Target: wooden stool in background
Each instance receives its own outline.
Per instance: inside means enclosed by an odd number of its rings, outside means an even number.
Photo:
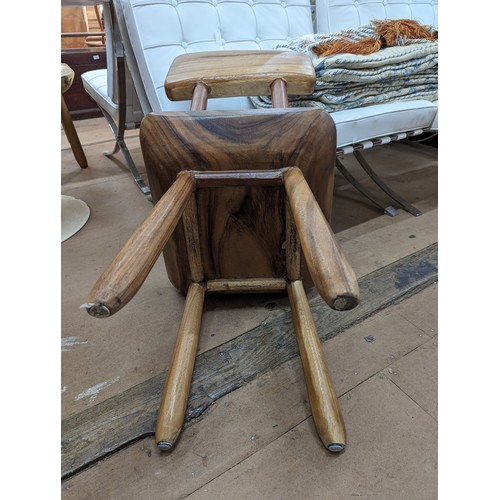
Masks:
[[[167,94],[171,100],[192,98],[192,111],[151,114],[142,121],[140,135],[142,148],[155,206],[93,287],[85,307],[93,317],[107,317],[124,307],[139,289],[162,251],[170,280],[179,289],[188,294],[160,405],[156,429],[156,443],[161,450],[170,450],[176,441],[184,421],[197,349],[205,293],[288,293],[314,421],[323,444],[332,452],[343,451],[346,441],[344,422],[304,289],[303,280],[312,282],[329,306],[337,310],[349,310],[360,301],[357,281],[330,227],[336,147],[335,126],[330,116],[321,109],[279,109],[236,111],[206,111],[207,96],[272,95],[274,105],[286,108],[288,95],[308,94],[313,90],[315,74],[309,58],[303,54],[277,51],[227,51],[180,56],[172,65],[166,81]]]
[[[61,63],[61,119],[64,130],[69,142],[75,158],[82,169],[88,167],[87,160],[68,109],[63,95],[72,85],[74,77],[74,72],[66,63]]]

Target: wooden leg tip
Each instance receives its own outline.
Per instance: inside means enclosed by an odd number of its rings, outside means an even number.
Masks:
[[[359,297],[344,295],[346,296],[340,296],[334,299],[332,306],[331,304],[332,309],[339,311],[345,311],[350,310],[354,308],[358,305],[359,301]]]
[[[172,449],[173,445],[172,443],[165,441],[161,441],[157,443],[157,447],[162,451],[169,451]]]
[[[345,450],[345,445],[336,443],[332,443],[327,446],[328,450],[333,453],[339,453]]]

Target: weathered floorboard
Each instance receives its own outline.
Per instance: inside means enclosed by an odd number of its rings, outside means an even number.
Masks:
[[[62,477],[66,478],[107,455],[112,453],[140,438],[154,433],[156,416],[166,373],[161,373],[122,393],[67,419],[62,422]],[[197,357],[186,418],[190,420],[197,417],[217,399],[249,382],[260,374],[273,368],[298,355],[298,348],[295,340],[292,317],[289,312],[283,312],[255,328],[224,344],[201,354]],[[393,303],[417,292],[437,280],[437,243],[363,277],[359,280],[361,301],[358,307],[350,311],[340,312],[331,310],[320,297],[315,297],[309,302],[320,338],[324,341],[333,337],[349,327]]]

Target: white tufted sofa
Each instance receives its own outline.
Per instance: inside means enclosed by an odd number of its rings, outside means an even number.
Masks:
[[[304,0],[103,0],[107,34],[108,70],[94,70],[82,75],[84,87],[103,110],[117,136],[118,145],[131,162],[123,138],[124,130],[139,127],[142,116],[147,113],[189,108],[189,102],[171,102],[165,94],[164,83],[170,64],[178,55],[188,52],[240,49],[269,49],[297,37],[314,32],[330,33],[360,26],[374,19],[388,19],[409,18],[437,26],[438,0]],[[377,105],[331,113],[337,128],[337,144],[339,156],[410,136],[437,130],[437,103],[422,100]],[[253,107],[248,97],[209,100],[209,109],[243,109]],[[118,85],[118,66],[123,63],[122,81]],[[148,187],[141,186],[141,180],[136,180],[145,193]]]

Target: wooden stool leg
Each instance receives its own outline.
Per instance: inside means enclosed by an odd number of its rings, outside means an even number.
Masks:
[[[346,440],[346,433],[343,418],[326,361],[301,279],[292,282],[287,286],[301,359],[314,422],[319,435],[326,448],[333,452],[340,452],[345,448]]]
[[[170,450],[174,445],[183,426],[187,406],[199,337],[206,288],[204,284],[192,283],[188,291],[186,302],[171,361],[165,386],[163,390],[156,426],[156,444],[162,450]]]
[[[87,160],[79,139],[75,128],[68,109],[64,99],[63,95],[61,95],[61,119],[64,130],[69,142],[73,152],[74,156],[81,168],[87,168],[88,165]]]

